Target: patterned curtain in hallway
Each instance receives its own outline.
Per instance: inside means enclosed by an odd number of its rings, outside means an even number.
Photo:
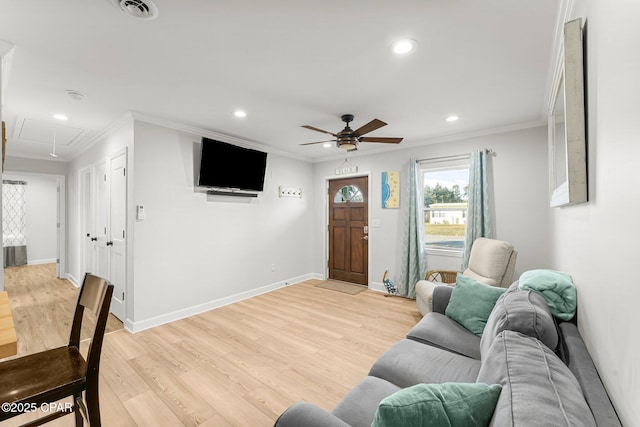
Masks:
[[[420,180],[420,169],[415,159],[411,158],[407,165],[407,176],[403,203],[401,203],[403,226],[404,231],[403,235],[400,283],[398,289],[401,294],[411,298],[415,298],[415,286],[418,281],[424,278],[425,270],[424,243],[424,206],[422,190],[419,184]]]
[[[3,231],[3,246],[4,266],[7,267],[27,264],[26,213],[25,193],[27,182],[21,181],[3,180],[2,193],[3,197],[2,201],[3,215],[2,221]]]

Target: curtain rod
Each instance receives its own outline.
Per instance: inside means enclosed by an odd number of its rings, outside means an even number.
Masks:
[[[465,154],[450,155],[430,158],[420,159],[416,160],[417,163],[426,162],[433,162],[453,160],[460,160],[464,159],[469,158],[471,153],[463,153]],[[492,156],[495,152],[491,149],[485,148],[484,151]]]
[[[3,180],[2,183],[5,184],[22,185],[26,185],[29,184],[25,181],[7,180]]]

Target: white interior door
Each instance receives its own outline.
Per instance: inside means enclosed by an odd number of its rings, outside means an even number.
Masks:
[[[61,255],[60,252],[61,230],[61,217],[60,213],[61,201],[61,185],[60,180],[56,180],[56,277],[59,278],[61,277],[60,259]]]
[[[110,238],[109,242],[110,250],[110,271],[109,280],[114,286],[113,298],[111,305],[111,312],[117,317],[123,321],[125,317],[125,307],[124,303],[126,279],[126,152],[111,158],[110,165],[110,207],[109,211],[110,223]]]
[[[93,274],[108,280],[110,275],[109,263],[110,259],[108,242],[110,237],[109,210],[109,199],[110,195],[109,186],[109,175],[107,172],[107,161],[94,165],[94,185],[95,191],[94,208],[94,231],[93,236],[96,240],[93,243],[93,264],[94,269]]]
[[[93,243],[91,239],[93,238],[92,203],[92,193],[91,189],[92,181],[91,169],[87,168],[79,172],[79,193],[81,232],[80,238],[81,246],[81,273],[93,272]]]

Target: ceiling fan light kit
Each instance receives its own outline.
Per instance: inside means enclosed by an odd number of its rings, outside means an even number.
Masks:
[[[353,151],[357,150],[358,144],[362,142],[387,143],[399,144],[404,138],[376,137],[365,137],[364,135],[386,125],[386,123],[378,119],[374,119],[368,123],[353,131],[348,124],[354,120],[354,115],[350,114],[343,114],[340,119],[346,124],[344,129],[337,133],[337,134],[308,125],[303,125],[302,127],[312,130],[331,135],[336,139],[299,144],[304,145],[325,144],[328,142],[335,141],[336,147],[348,151]]]

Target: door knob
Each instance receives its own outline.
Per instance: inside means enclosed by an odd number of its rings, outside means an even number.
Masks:
[[[92,241],[97,241],[97,237],[93,237],[89,240]]]
[[[113,245],[113,241],[107,241],[106,244],[106,246],[111,246]]]
[[[362,239],[367,240],[368,240],[368,235],[366,235],[362,237]]]

